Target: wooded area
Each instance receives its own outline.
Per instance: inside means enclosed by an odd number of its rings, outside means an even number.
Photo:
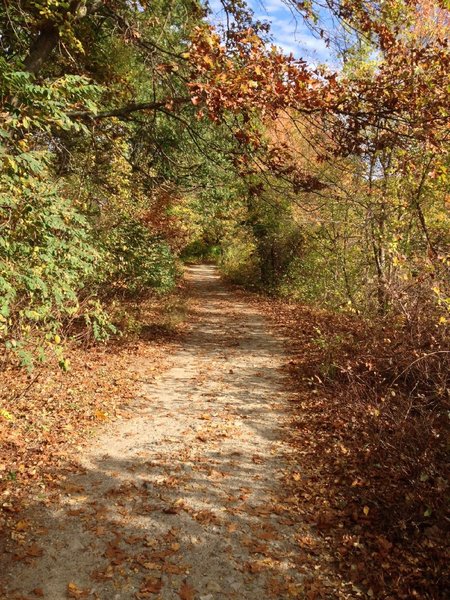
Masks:
[[[348,538],[336,552],[350,565],[345,575],[379,598],[445,598],[448,591],[446,560],[450,346],[450,154],[450,7],[447,0],[284,0],[294,19],[329,46],[330,60],[324,63],[284,53],[273,38],[269,16],[262,22],[244,0],[222,0],[223,19],[215,19],[208,2],[197,0],[1,0],[0,7],[0,434],[1,438],[0,507],[5,535],[14,527],[15,508],[52,465],[53,449],[78,436],[72,429],[107,419],[111,381],[95,367],[100,356],[119,372],[125,356],[157,347],[162,334],[178,337],[171,325],[146,326],[181,302],[183,264],[213,262],[228,281],[254,293],[254,299],[293,340],[289,368],[295,388],[310,395],[300,406],[299,428],[311,428],[312,441],[332,431],[319,452],[337,457],[327,473],[327,506],[342,502],[342,489],[350,488],[364,508],[363,524],[349,512]],[[92,387],[105,390],[101,406],[79,387],[92,373]],[[87,397],[77,409],[67,388]],[[376,573],[368,577],[360,563],[371,559]],[[48,405],[49,388],[57,383],[59,391]],[[304,595],[309,598],[355,596]]]

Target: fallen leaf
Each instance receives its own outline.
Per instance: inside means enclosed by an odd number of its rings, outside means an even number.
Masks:
[[[156,578],[152,577],[145,580],[142,584],[139,591],[142,594],[155,593],[159,593],[162,588],[162,581],[160,578]]]
[[[34,543],[30,545],[26,551],[27,555],[34,557],[41,557],[43,554],[43,549],[40,547],[35,543]]]
[[[86,597],[89,595],[89,591],[79,588],[75,583],[71,582],[69,582],[67,586],[67,594],[69,598],[81,598]]]
[[[165,563],[163,566],[163,571],[167,573],[174,574],[185,574],[189,571],[187,566],[179,565],[175,565],[171,563]]]
[[[195,595],[195,591],[193,587],[191,586],[185,581],[182,585],[178,593],[181,600],[194,600]]]
[[[162,569],[162,565],[161,563],[151,562],[146,562],[141,564],[148,570],[160,570]]]

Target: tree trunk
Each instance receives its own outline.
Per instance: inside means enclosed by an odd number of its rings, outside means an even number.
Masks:
[[[38,36],[32,44],[28,55],[24,61],[24,65],[26,70],[34,74],[37,74],[49,57],[59,41],[59,28],[53,23],[47,23],[41,30]]]
[[[24,65],[26,70],[36,75],[49,58],[51,54],[58,44],[60,37],[60,30],[59,32],[60,23],[52,20],[47,20],[42,26],[39,33],[31,46],[28,54],[24,61]],[[74,19],[81,18],[88,14],[92,14],[98,10],[103,4],[102,0],[91,1],[88,6],[84,6],[82,0],[72,0],[64,16],[69,18],[69,14]]]

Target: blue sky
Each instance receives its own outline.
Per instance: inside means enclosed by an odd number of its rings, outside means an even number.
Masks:
[[[330,62],[331,58],[330,53],[323,40],[317,38],[310,32],[301,19],[294,17],[288,7],[284,4],[282,0],[248,0],[247,3],[253,10],[257,19],[270,22],[272,34],[274,38],[274,43],[279,46],[288,54],[292,52],[294,56],[304,58],[313,63]],[[222,8],[219,0],[210,0],[210,5],[213,12],[213,20],[220,21],[223,14]]]

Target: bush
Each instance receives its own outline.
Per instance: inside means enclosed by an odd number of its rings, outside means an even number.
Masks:
[[[31,332],[38,330],[54,334],[60,327],[63,320],[78,312],[78,293],[86,279],[92,275],[98,255],[89,240],[89,228],[84,218],[69,200],[59,195],[57,188],[36,177],[10,177],[4,176],[0,185],[0,222],[1,226],[0,249],[0,337],[5,343],[7,348],[16,348],[24,363],[30,363],[31,357],[21,348]],[[43,348],[39,350],[43,357]]]
[[[136,219],[127,219],[120,225],[109,232],[106,247],[105,276],[109,285],[114,289],[133,294],[139,293],[148,287],[160,292],[168,292],[173,288],[176,282],[178,272],[175,257],[168,243],[158,236],[152,234],[146,226]]]
[[[208,243],[201,239],[197,239],[186,246],[181,253],[181,259],[186,262],[211,262],[216,263],[220,258],[222,250],[220,246]]]
[[[237,284],[249,286],[253,286],[259,284],[259,266],[255,243],[251,235],[245,231],[234,232],[235,234],[224,241],[224,247],[220,265],[221,270],[226,277]]]

